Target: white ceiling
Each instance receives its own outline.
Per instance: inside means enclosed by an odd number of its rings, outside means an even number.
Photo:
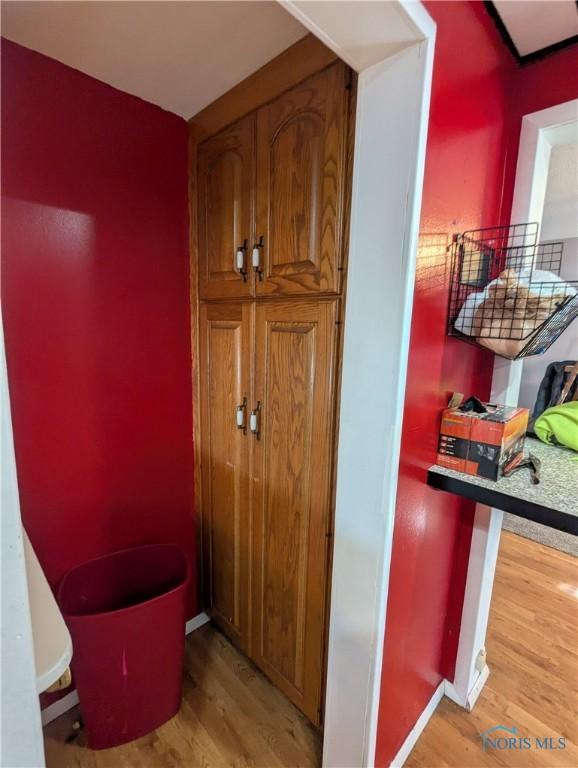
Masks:
[[[578,12],[575,0],[494,0],[494,4],[520,55],[524,56],[569,38],[578,34]]]
[[[326,41],[340,57],[356,71],[360,71],[423,39],[423,33],[410,17],[400,2],[375,2],[375,0],[293,0],[290,11],[307,26],[320,34],[320,39]],[[331,6],[339,2],[339,13],[334,13]],[[338,39],[340,44],[336,46]]]
[[[122,2],[104,2],[93,0],[86,2],[3,0],[1,7],[2,36],[58,60],[115,87],[144,99],[188,119],[305,35],[306,29],[275,1],[158,1],[126,0]]]

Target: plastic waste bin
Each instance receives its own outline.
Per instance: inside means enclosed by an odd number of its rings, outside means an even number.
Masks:
[[[95,559],[74,568],[65,575],[58,590],[58,601],[72,637],[73,651],[72,668],[90,749],[103,749],[130,741],[151,731],[176,714],[180,707],[181,695],[186,595],[189,576],[188,561],[180,549],[172,545],[148,545],[129,549]]]

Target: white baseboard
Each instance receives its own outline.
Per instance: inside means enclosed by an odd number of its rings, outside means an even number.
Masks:
[[[44,726],[74,707],[79,703],[77,691],[73,689],[68,694],[42,709],[41,714],[42,725]],[[187,635],[209,622],[210,618],[206,613],[202,612],[185,623],[185,634]]]
[[[194,631],[210,621],[210,617],[206,613],[202,612],[185,623],[185,634],[187,635]]]
[[[444,680],[440,683],[398,752],[390,764],[391,768],[401,768],[419,738],[444,695],[460,706],[471,712],[489,676],[490,668],[486,665],[478,677],[474,685],[468,694],[466,701],[461,700],[454,687],[448,680]]]
[[[46,707],[41,711],[41,721],[43,726],[44,726],[51,722],[78,704],[79,701],[77,692],[74,688],[73,690],[60,699],[59,699]]]
[[[444,694],[446,681],[442,680],[434,692],[428,703],[420,715],[414,726],[406,738],[402,746],[390,764],[392,768],[401,768],[436,709]]]
[[[445,695],[451,700],[458,705],[470,712],[472,711],[479,696],[489,676],[490,670],[487,663],[477,678],[474,684],[468,693],[465,700],[458,693],[453,684],[446,680]]]

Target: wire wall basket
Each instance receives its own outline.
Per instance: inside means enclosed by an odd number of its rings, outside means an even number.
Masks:
[[[517,359],[544,353],[578,315],[578,281],[566,281],[560,276],[563,256],[563,242],[538,243],[538,223],[527,223],[468,231],[454,236],[450,250],[451,256],[448,334],[487,348],[508,359]]]

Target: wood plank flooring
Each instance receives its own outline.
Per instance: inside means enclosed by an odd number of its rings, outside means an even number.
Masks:
[[[568,768],[578,765],[577,735],[578,665],[578,559],[504,531],[499,556],[487,644],[491,675],[472,713],[467,713],[444,698],[407,761],[405,768]],[[73,743],[64,743],[78,712],[69,712],[45,728],[47,768],[220,768],[225,766],[261,768],[317,768],[320,764],[321,736],[279,691],[220,634],[208,625],[188,636],[183,703],[180,714],[152,734],[122,747],[96,752],[86,749],[83,733]],[[563,751],[482,751],[480,733],[498,724],[518,727],[520,735],[566,737],[569,746]]]
[[[406,762],[406,768],[475,768],[505,766],[509,768],[571,768],[578,764],[578,559],[503,530],[501,541],[486,646],[491,674],[472,713],[468,713],[444,698]],[[479,734],[498,724],[517,727],[519,736],[567,738],[566,750],[483,750]]]
[[[47,768],[194,768],[223,768],[228,765],[237,768],[293,768],[297,766],[317,768],[321,761],[321,735],[291,703],[241,654],[213,626],[207,625],[189,635],[186,645],[186,669],[181,710],[177,716],[154,732],[129,744],[107,750],[93,751],[87,749],[83,732],[71,743],[64,742],[72,731],[72,724],[79,716],[76,708],[45,727],[45,747]]]

